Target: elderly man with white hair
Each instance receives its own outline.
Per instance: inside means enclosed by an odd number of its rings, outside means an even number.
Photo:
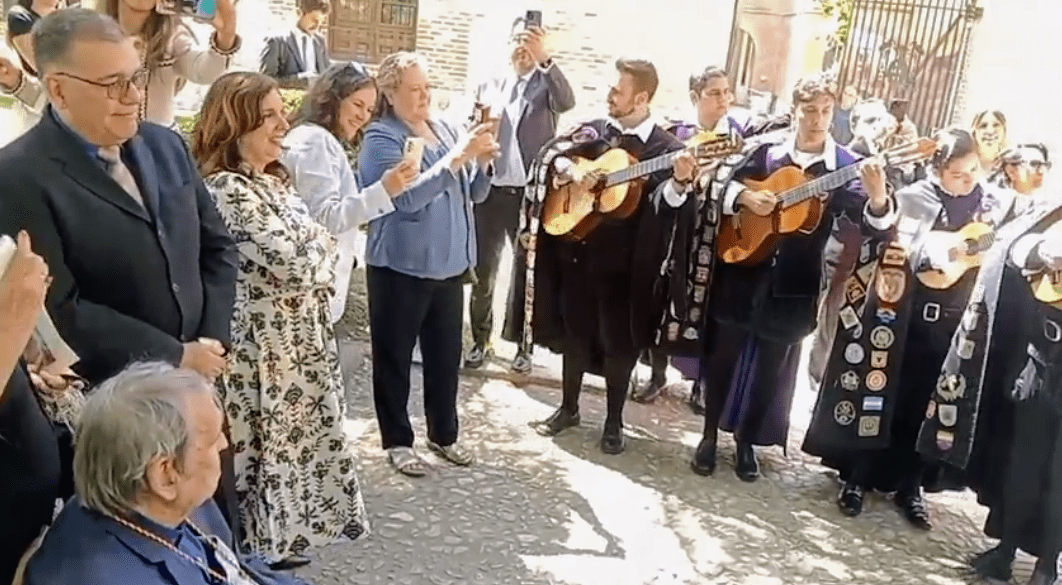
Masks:
[[[228,444],[222,429],[223,414],[213,385],[198,372],[152,361],[131,366],[90,393],[78,424],[74,466],[76,496],[67,503],[27,566],[25,585],[68,583],[99,585],[130,582],[139,585],[294,585],[300,582],[288,576],[270,571],[260,560],[240,558],[234,553],[232,534],[211,497],[221,476],[220,453]]]

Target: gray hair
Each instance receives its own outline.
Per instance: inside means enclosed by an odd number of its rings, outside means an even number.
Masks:
[[[89,393],[78,424],[73,465],[75,488],[87,508],[113,514],[123,514],[131,510],[137,497],[146,487],[146,471],[151,462],[158,458],[172,458],[180,470],[191,433],[186,406],[188,397],[197,393],[208,394],[220,405],[213,385],[199,373],[160,362],[146,362],[130,366]]]
[[[77,42],[104,42],[121,43],[129,37],[115,19],[107,15],[83,8],[76,7],[56,11],[42,18],[32,29],[32,43],[38,71],[43,74],[51,70],[55,65],[67,63],[72,45]]]
[[[393,113],[393,106],[390,101],[389,95],[397,89],[401,82],[401,78],[404,71],[414,66],[418,66],[427,73],[427,63],[422,55],[412,52],[397,52],[388,56],[382,61],[377,70],[376,83],[381,95],[378,99],[374,118],[378,118],[384,115]]]

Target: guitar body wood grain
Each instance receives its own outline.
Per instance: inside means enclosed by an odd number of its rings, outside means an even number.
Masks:
[[[948,247],[953,251],[948,255],[955,258],[940,270],[936,268],[919,272],[915,275],[924,286],[937,290],[945,290],[955,285],[969,270],[980,267],[985,249],[973,254],[966,253],[967,247],[979,239],[992,233],[993,228],[985,223],[975,222],[966,225],[961,229],[955,232],[932,232],[926,235],[925,246],[942,247]]]
[[[817,228],[824,214],[824,203],[822,199],[813,198],[784,209],[777,207],[769,216],[760,216],[742,207],[736,215],[729,216],[722,222],[716,239],[718,256],[727,264],[755,265],[765,260],[774,249],[778,236],[796,233],[811,233]],[[763,181],[744,180],[747,188],[753,191],[763,191],[779,193],[808,182],[808,178],[802,170],[793,166],[787,166],[776,171]]]
[[[580,241],[602,221],[602,216],[623,219],[629,217],[639,206],[642,196],[642,181],[633,181],[606,188],[600,192],[600,197],[596,192],[574,182],[549,191],[543,203],[542,216],[542,229],[550,235],[561,236],[567,240]],[[605,174],[627,168],[637,161],[625,151],[613,148],[594,160],[573,156],[573,174],[580,176],[595,170]]]
[[[1061,308],[1058,304],[1062,301],[1062,272],[1057,271],[1043,273],[1034,277],[1031,282],[1034,296],[1038,301]]]

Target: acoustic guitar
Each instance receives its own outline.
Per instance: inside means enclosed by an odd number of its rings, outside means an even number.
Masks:
[[[859,178],[862,167],[873,160],[888,168],[929,158],[937,148],[935,141],[925,138],[895,147],[880,154],[834,171],[811,181],[799,167],[787,166],[779,169],[762,181],[747,180],[742,183],[751,191],[765,191],[775,194],[776,206],[767,216],[760,216],[743,207],[736,214],[727,216],[720,224],[716,242],[717,254],[726,264],[755,265],[765,260],[772,252],[778,237],[795,233],[810,234],[818,227],[826,207],[829,192]]]
[[[996,242],[996,233],[990,225],[979,222],[971,222],[956,232],[932,231],[925,235],[925,247],[943,247],[947,249],[948,261],[944,267],[920,271],[915,275],[923,285],[936,290],[944,290],[950,288],[971,269],[980,267],[984,253]]]
[[[638,207],[643,195],[641,178],[656,172],[671,168],[676,157],[683,152],[691,152],[699,164],[741,151],[743,142],[739,136],[699,136],[696,144],[652,159],[640,162],[624,150],[615,147],[593,160],[577,156],[572,158],[573,166],[572,175],[577,177],[592,173],[597,175],[597,180],[589,189],[577,181],[548,190],[542,205],[542,229],[548,234],[575,241],[583,240],[605,217],[620,219],[630,217]]]
[[[1045,270],[1030,276],[1030,284],[1034,297],[1039,301],[1062,309],[1062,270]],[[1060,237],[1057,232],[1062,232],[1062,222],[1057,222],[1043,233],[1046,236]]]

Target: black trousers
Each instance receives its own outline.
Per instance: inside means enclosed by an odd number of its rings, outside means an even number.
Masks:
[[[453,445],[459,435],[456,401],[462,345],[463,293],[461,277],[439,280],[417,278],[385,268],[368,266],[367,281],[373,361],[373,387],[374,403],[384,448],[413,446],[414,436],[408,412],[413,349],[419,337],[422,356],[425,413],[428,439],[441,446]]]
[[[489,343],[493,328],[493,299],[497,275],[505,242],[509,241],[514,253],[514,269],[512,273],[508,296],[507,306],[513,306],[514,302],[522,304],[526,277],[523,258],[523,248],[516,242],[524,190],[520,188],[492,186],[487,200],[475,206],[474,211],[477,237],[478,261],[475,271],[477,281],[472,287],[469,309],[472,334],[475,343],[485,345]],[[507,310],[505,317],[508,321],[514,316]],[[510,330],[510,324],[506,323],[505,329]],[[521,323],[515,329],[523,328]]]
[[[651,382],[662,385],[666,382],[666,370],[670,362],[670,356],[659,349],[648,349],[646,351],[648,364],[651,368]]]
[[[640,352],[633,350],[627,352],[617,352],[605,353],[602,358],[602,373],[606,380],[607,402],[606,429],[622,429],[622,413],[630,383],[630,378]],[[569,334],[565,339],[564,344],[562,389],[563,395],[561,408],[571,413],[575,413],[579,411],[578,401],[582,387],[583,375],[594,368],[594,344],[587,340]]]
[[[705,412],[704,438],[716,438],[720,418],[727,399],[737,363],[753,332],[731,324],[715,321],[713,325],[714,331],[705,359],[704,370],[717,373],[707,381],[704,388]],[[793,346],[779,341],[758,337],[756,341],[759,354],[755,362],[754,383],[750,391],[752,395],[748,411],[739,428],[735,429],[734,436],[736,441],[750,443],[754,440],[775,397],[779,381],[780,366]]]

